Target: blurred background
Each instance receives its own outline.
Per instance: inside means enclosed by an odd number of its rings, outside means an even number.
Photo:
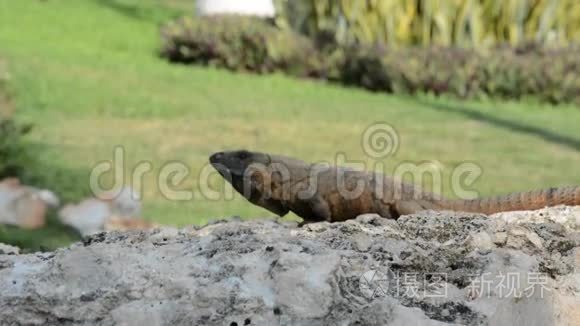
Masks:
[[[401,143],[398,152],[385,160],[388,174],[403,162],[431,162],[444,175],[442,193],[453,198],[447,179],[455,167],[464,162],[474,162],[482,168],[483,175],[473,186],[482,196],[562,185],[580,184],[580,3],[575,0],[276,0],[0,0],[0,242],[18,246],[26,250],[52,250],[99,230],[145,228],[160,225],[203,224],[213,219],[235,216],[254,219],[272,214],[248,203],[237,194],[233,200],[212,200],[196,195],[186,202],[167,199],[158,188],[160,170],[169,162],[183,162],[190,175],[173,188],[198,192],[202,186],[217,190],[228,189],[217,175],[199,179],[211,152],[241,148],[283,154],[310,161],[333,160],[337,152],[345,153],[349,159],[375,163],[361,148],[361,135],[372,123],[385,122],[396,128]],[[134,168],[142,162],[150,162],[152,171],[144,175],[139,201],[130,195],[134,190],[126,188],[120,196],[96,199],[89,186],[90,171],[101,162],[112,161],[116,147],[123,148],[126,185]],[[105,175],[104,184],[113,184],[114,175]]]

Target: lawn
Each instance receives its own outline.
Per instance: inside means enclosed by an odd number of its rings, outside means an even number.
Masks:
[[[36,152],[36,166],[31,167],[30,180],[59,193],[66,202],[77,201],[89,194],[89,173],[97,163],[112,159],[115,146],[122,146],[126,155],[125,170],[130,171],[140,162],[150,162],[154,171],[144,176],[144,217],[160,223],[173,225],[202,224],[212,219],[236,215],[246,218],[269,216],[268,212],[249,204],[238,196],[231,200],[209,200],[197,196],[193,200],[175,201],[166,199],[157,188],[157,173],[167,163],[181,161],[189,168],[190,176],[176,188],[196,190],[207,183],[197,177],[206,164],[210,153],[224,149],[243,148],[285,154],[313,161],[332,160],[337,152],[345,153],[349,159],[374,163],[361,148],[361,136],[366,127],[380,120],[395,126],[400,138],[400,151],[386,159],[387,171],[394,171],[398,163],[434,161],[446,181],[455,167],[463,162],[476,162],[483,170],[483,175],[473,186],[482,196],[559,185],[580,184],[580,109],[566,106],[554,107],[532,103],[504,102],[465,102],[421,96],[414,98],[391,96],[275,75],[261,76],[234,74],[221,70],[168,64],[158,57],[160,24],[192,7],[192,1],[94,0],[0,0],[0,55],[9,61],[17,120],[34,123],[35,127],[29,139]],[[0,227],[0,242],[11,242],[24,246],[53,248],[74,239],[53,221],[46,231],[32,233]],[[210,186],[220,189],[219,177],[213,176],[209,181]],[[447,185],[442,192],[453,196]]]

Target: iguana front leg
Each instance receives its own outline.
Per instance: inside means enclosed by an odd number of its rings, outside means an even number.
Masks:
[[[303,222],[299,223],[299,227],[303,226],[310,223],[319,222],[323,221],[332,222],[332,216],[330,208],[328,204],[321,195],[317,194],[311,198],[303,202],[310,214],[310,218],[303,218]],[[300,216],[307,216],[302,212],[294,212]]]
[[[309,203],[313,214],[317,219],[327,221],[331,221],[332,216],[330,208],[327,202],[318,194],[312,198]]]

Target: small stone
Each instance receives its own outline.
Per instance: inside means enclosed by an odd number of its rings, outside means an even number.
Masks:
[[[471,236],[471,244],[475,247],[482,250],[491,250],[494,246],[494,244],[490,235],[486,232],[480,232]]]
[[[0,259],[0,270],[6,268],[8,268],[13,267],[14,263],[10,260]]]
[[[531,231],[530,232],[526,234],[527,239],[538,249],[540,250],[544,249],[543,243],[541,238],[535,232]]]
[[[353,239],[356,249],[362,252],[367,252],[372,244],[372,239],[368,236],[364,234],[360,234],[356,236]]]
[[[22,228],[31,229],[37,229],[43,227],[46,221],[46,212],[54,203],[58,204],[58,199],[49,191],[45,191],[21,184],[19,179],[15,178],[8,178],[0,181],[0,224],[14,225]]]
[[[543,247],[542,239],[533,231],[523,226],[513,225],[507,232],[507,237],[506,246],[511,248],[518,249],[524,249],[526,248],[536,250],[543,250],[544,246]]]
[[[81,235],[86,236],[104,231],[119,231],[152,229],[158,226],[141,218],[141,203],[138,195],[135,191],[128,187],[124,187],[116,191],[109,191],[101,193],[92,198],[87,198],[76,204],[68,204],[59,211],[59,218],[62,223],[70,226],[78,230]]]
[[[17,255],[20,253],[20,249],[17,247],[1,243],[0,244],[0,255]]]
[[[497,232],[494,234],[494,238],[493,241],[495,245],[501,246],[505,245],[507,240],[507,233],[505,232]]]
[[[153,244],[165,243],[178,237],[179,233],[179,229],[172,227],[162,227],[155,233],[150,236],[149,239]]]
[[[359,222],[365,224],[376,224],[377,219],[378,220],[382,220],[385,219],[376,214],[362,214],[364,215],[360,215],[355,219]]]

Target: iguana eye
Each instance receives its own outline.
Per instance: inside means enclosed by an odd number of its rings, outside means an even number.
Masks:
[[[238,154],[238,158],[242,160],[244,160],[248,158],[249,157],[249,153],[246,151],[242,151]]]

